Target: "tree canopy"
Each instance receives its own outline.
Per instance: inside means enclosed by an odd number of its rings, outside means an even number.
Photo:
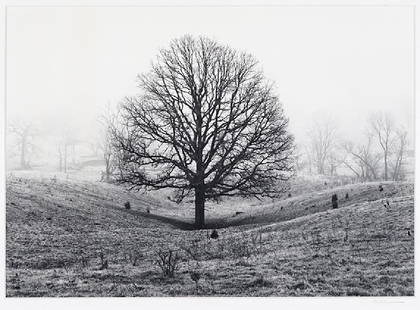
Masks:
[[[140,95],[126,98],[120,107],[118,120],[112,127],[114,154],[118,165],[116,180],[134,189],[145,188],[155,189],[170,188],[175,189],[175,198],[179,202],[189,195],[195,194],[196,227],[204,227],[204,204],[206,200],[229,196],[276,197],[281,191],[276,185],[279,181],[287,181],[293,173],[293,137],[288,132],[288,120],[284,114],[282,106],[271,85],[265,79],[256,59],[249,54],[237,51],[205,37],[184,36],[171,42],[169,47],[161,50],[150,71],[138,76]]]

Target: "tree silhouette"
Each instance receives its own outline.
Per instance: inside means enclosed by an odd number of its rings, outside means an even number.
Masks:
[[[138,76],[140,95],[128,98],[121,104],[118,114],[119,124],[112,126],[113,142],[118,173],[115,177],[117,182],[127,184],[132,189],[148,188],[152,189],[175,188],[175,199],[179,202],[191,194],[195,194],[195,224],[198,229],[204,227],[204,206],[207,199],[216,200],[223,196],[262,197],[276,197],[282,191],[274,185],[281,181],[287,181],[293,173],[293,138],[287,131],[288,120],[284,115],[280,102],[258,68],[256,60],[250,54],[242,53],[204,37],[185,36],[171,42],[169,48],[161,51],[150,72]]]

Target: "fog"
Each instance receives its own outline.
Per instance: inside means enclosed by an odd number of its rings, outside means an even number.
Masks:
[[[414,79],[413,10],[408,7],[164,7],[104,7],[100,8],[64,7],[60,8],[42,7],[8,7],[7,12],[7,122],[33,122],[41,137],[59,136],[62,132],[84,141],[97,141],[100,128],[99,117],[107,104],[114,107],[126,96],[137,94],[136,75],[147,71],[160,48],[166,47],[172,39],[187,34],[208,36],[232,47],[253,54],[259,61],[267,78],[275,83],[276,90],[290,120],[290,129],[300,144],[305,142],[313,120],[329,119],[336,123],[340,136],[358,140],[364,132],[369,114],[379,110],[389,112],[398,124],[404,125],[408,132],[409,142],[414,138]],[[53,158],[56,151],[54,143],[45,138],[44,158]],[[13,152],[8,152],[9,158],[17,155]]]

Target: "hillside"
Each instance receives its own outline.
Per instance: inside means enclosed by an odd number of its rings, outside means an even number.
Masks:
[[[183,218],[171,216],[179,210],[174,205],[141,193],[134,194],[112,185],[98,183],[25,176],[9,176],[7,180],[6,229],[7,296],[177,296],[182,295],[287,296],[386,295],[414,295],[414,210],[413,185],[408,183],[383,183],[384,191],[379,192],[377,183],[351,185],[304,194],[281,201],[252,208],[244,207],[245,213],[232,217],[229,207],[219,206],[219,212],[209,216],[214,225],[229,226],[218,230],[220,238],[216,240],[208,239],[209,230],[195,231],[183,230]],[[156,261],[171,250],[179,259],[174,277],[164,277]],[[329,207],[332,191],[339,195],[339,209],[333,210]],[[127,201],[131,202],[131,210],[125,210],[123,204]],[[103,268],[104,261],[108,261],[108,268]],[[347,201],[344,197],[346,192],[350,192]],[[226,215],[222,222],[223,211]]]
[[[338,199],[338,208],[346,207],[351,205],[356,206],[361,203],[377,201],[381,203],[386,203],[386,200],[395,197],[414,195],[414,188],[412,183],[398,182],[372,182],[370,183],[364,183],[352,184],[310,192],[293,197],[258,206],[251,207],[245,207],[241,210],[243,213],[227,218],[216,219],[214,222],[216,226],[223,227],[235,225],[241,225],[253,223],[269,223],[289,220],[303,216],[332,209],[331,199],[333,194],[336,194]],[[378,190],[381,185],[382,191]]]

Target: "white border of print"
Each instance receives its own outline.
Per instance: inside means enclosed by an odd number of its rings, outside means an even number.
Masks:
[[[204,310],[209,309],[255,308],[274,309],[304,308],[319,309],[345,309],[364,308],[385,310],[394,308],[419,309],[419,268],[415,268],[415,297],[275,297],[261,298],[247,297],[243,298],[233,297],[218,298],[214,297],[195,298],[189,297],[161,298],[22,298],[6,298],[5,281],[5,208],[1,208],[0,217],[0,230],[1,234],[0,243],[0,263],[1,273],[0,282],[1,286],[0,305],[1,309],[55,309],[96,309],[105,310],[118,308],[131,309],[196,309]],[[5,140],[6,91],[7,87],[6,72],[6,29],[7,7],[12,6],[156,6],[303,6],[407,6],[413,8],[414,19],[413,36],[415,51],[414,55],[415,79],[414,97],[417,104],[417,98],[416,94],[420,86],[416,81],[416,77],[419,67],[418,62],[416,61],[419,49],[419,40],[415,40],[419,25],[416,21],[419,16],[420,9],[416,9],[418,1],[414,0],[368,0],[362,1],[338,0],[334,1],[286,0],[197,0],[193,1],[133,0],[123,0],[119,1],[111,0],[89,0],[85,1],[75,0],[38,1],[0,0],[0,40],[1,44],[0,53],[0,70],[0,93],[3,104],[0,104],[0,206],[5,207]],[[419,185],[417,181],[420,171],[420,167],[416,164],[415,198],[419,193]],[[417,199],[415,199],[415,232],[419,225],[419,213],[417,209]],[[415,257],[417,266],[419,255],[419,238],[415,238]],[[420,135],[415,134],[415,146],[419,145]],[[415,109],[414,117],[419,120],[419,109]],[[419,130],[418,122],[415,122],[416,134]],[[416,161],[418,155],[416,148]]]

